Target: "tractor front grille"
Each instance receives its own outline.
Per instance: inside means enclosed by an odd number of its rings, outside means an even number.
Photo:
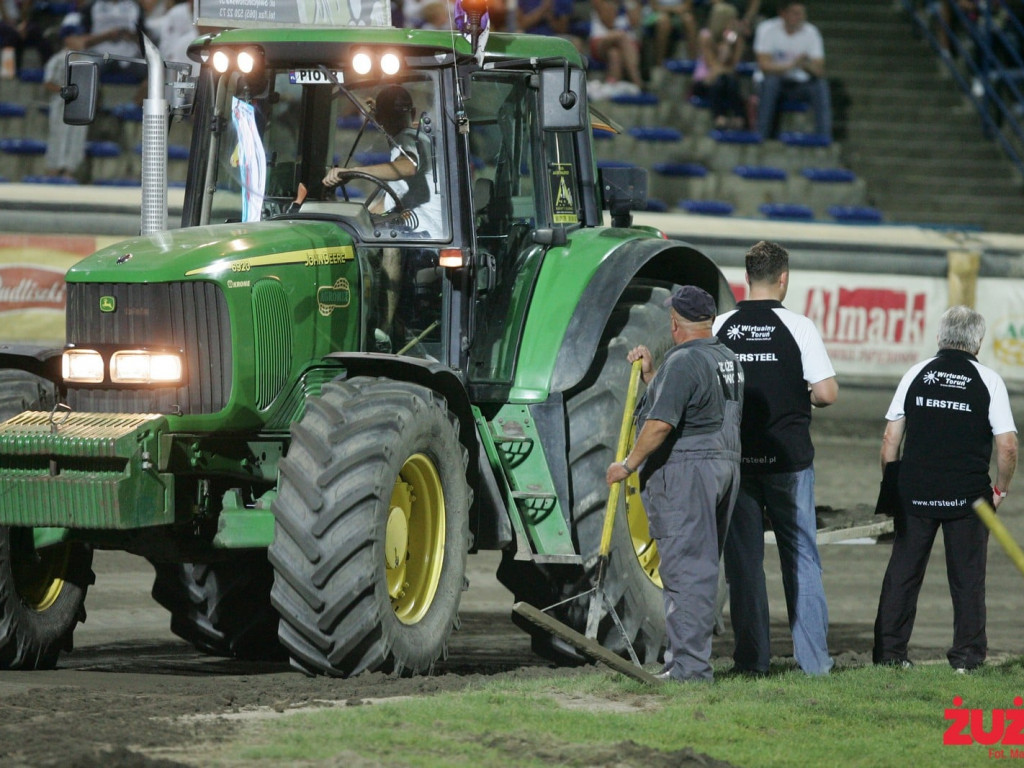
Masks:
[[[230,321],[225,295],[218,284],[198,281],[149,284],[69,283],[67,297],[67,342],[83,348],[172,348],[185,350],[186,381],[181,387],[138,387],[111,385],[77,386],[68,390],[68,403],[74,410],[107,413],[203,414],[217,412],[227,404],[232,384],[232,358]],[[101,298],[106,307],[113,303],[114,311],[100,312]]]

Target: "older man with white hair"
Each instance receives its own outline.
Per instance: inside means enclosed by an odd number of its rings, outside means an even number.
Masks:
[[[942,315],[939,326],[937,355],[912,367],[902,378],[889,408],[881,452],[882,467],[901,458],[897,483],[900,502],[892,553],[883,582],[874,631],[873,661],[877,664],[910,668],[907,649],[914,622],[917,600],[936,533],[942,527],[948,580],[954,609],[954,638],[946,658],[957,672],[966,673],[982,665],[987,655],[985,585],[988,530],[970,507],[977,498],[985,498],[997,509],[1006,495],[1017,464],[1017,436],[1006,387],[998,373],[976,361],[986,325],[982,315],[965,306],[953,306]],[[997,473],[994,486],[988,477],[994,435]]]

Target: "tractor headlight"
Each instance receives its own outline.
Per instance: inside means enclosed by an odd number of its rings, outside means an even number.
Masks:
[[[183,364],[180,355],[174,353],[152,352],[142,350],[116,351],[110,359],[110,378],[113,383],[170,384],[182,382]]]
[[[92,350],[78,349],[65,350],[62,356],[62,376],[65,381],[80,383],[102,383],[104,379],[104,363],[100,353]]]

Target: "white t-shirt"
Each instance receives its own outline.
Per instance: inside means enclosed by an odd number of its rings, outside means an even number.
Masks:
[[[805,53],[809,58],[824,60],[825,55],[822,36],[819,31],[813,24],[806,22],[792,36],[786,32],[783,19],[778,16],[761,22],[756,29],[753,48],[756,55],[769,55],[773,62],[786,65]],[[802,69],[794,69],[785,73],[784,79],[800,82],[807,82],[812,77]]]

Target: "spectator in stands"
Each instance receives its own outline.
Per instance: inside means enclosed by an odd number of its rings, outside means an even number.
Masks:
[[[53,48],[42,27],[30,17],[35,0],[1,0],[0,5],[0,48],[13,48],[15,53],[15,65],[18,70],[22,69],[23,53],[26,48],[35,48],[38,52],[41,64],[45,64],[53,53]]]
[[[694,93],[709,100],[716,129],[741,129],[745,127],[745,108],[740,89],[740,80],[736,70],[738,64],[742,61],[745,45],[740,32],[740,21],[735,6],[726,2],[720,2],[713,5],[708,18],[708,25],[699,32],[698,39],[699,54],[694,75]]]
[[[49,113],[49,127],[44,165],[46,175],[74,180],[74,174],[84,160],[88,126],[74,126],[65,124],[63,120],[64,103],[59,91],[65,83],[66,68],[65,63],[67,52],[80,49],[83,41],[83,29],[75,23],[81,19],[75,12],[67,16],[58,33],[64,47],[48,59],[44,68],[44,90],[50,94]]]
[[[573,0],[519,0],[516,9],[516,30],[522,33],[561,37],[573,43],[582,54],[586,52],[581,40],[570,32],[573,10]]]
[[[192,63],[193,73],[197,72],[198,64],[190,61],[187,56],[187,46],[200,35],[200,30],[194,25],[193,0],[180,0],[156,18],[147,17],[146,28],[152,39],[156,42],[164,61]]]
[[[697,24],[693,10],[693,0],[650,0],[643,23],[645,40],[653,39],[653,47],[649,52],[651,65],[658,66],[673,55],[677,44],[682,40],[686,45],[686,57],[693,57],[695,53],[693,43],[697,30]],[[645,45],[645,52],[649,51]]]
[[[139,35],[144,23],[144,13],[138,0],[93,0],[81,10],[81,23],[84,30],[84,47],[90,52],[107,54],[130,58],[140,58],[142,54]],[[101,67],[102,73],[119,72],[142,81],[146,75],[145,64],[131,64],[125,61],[111,60]]]
[[[754,50],[762,79],[761,84],[758,123],[759,132],[766,140],[774,135],[775,122],[779,103],[785,99],[790,99],[809,102],[814,113],[815,133],[832,138],[832,119],[829,87],[825,76],[825,58],[823,40],[817,28],[806,20],[806,8],[803,2],[792,0],[781,0],[777,17],[763,21],[757,28],[755,35]]]
[[[403,0],[403,18],[406,25],[413,28],[440,29],[451,29],[454,10],[454,0]]]
[[[636,32],[640,24],[640,9],[634,0],[628,0],[620,5],[619,0],[592,0],[590,43],[590,56],[607,66],[604,95],[633,94],[642,92],[644,85],[640,69],[639,45]]]

